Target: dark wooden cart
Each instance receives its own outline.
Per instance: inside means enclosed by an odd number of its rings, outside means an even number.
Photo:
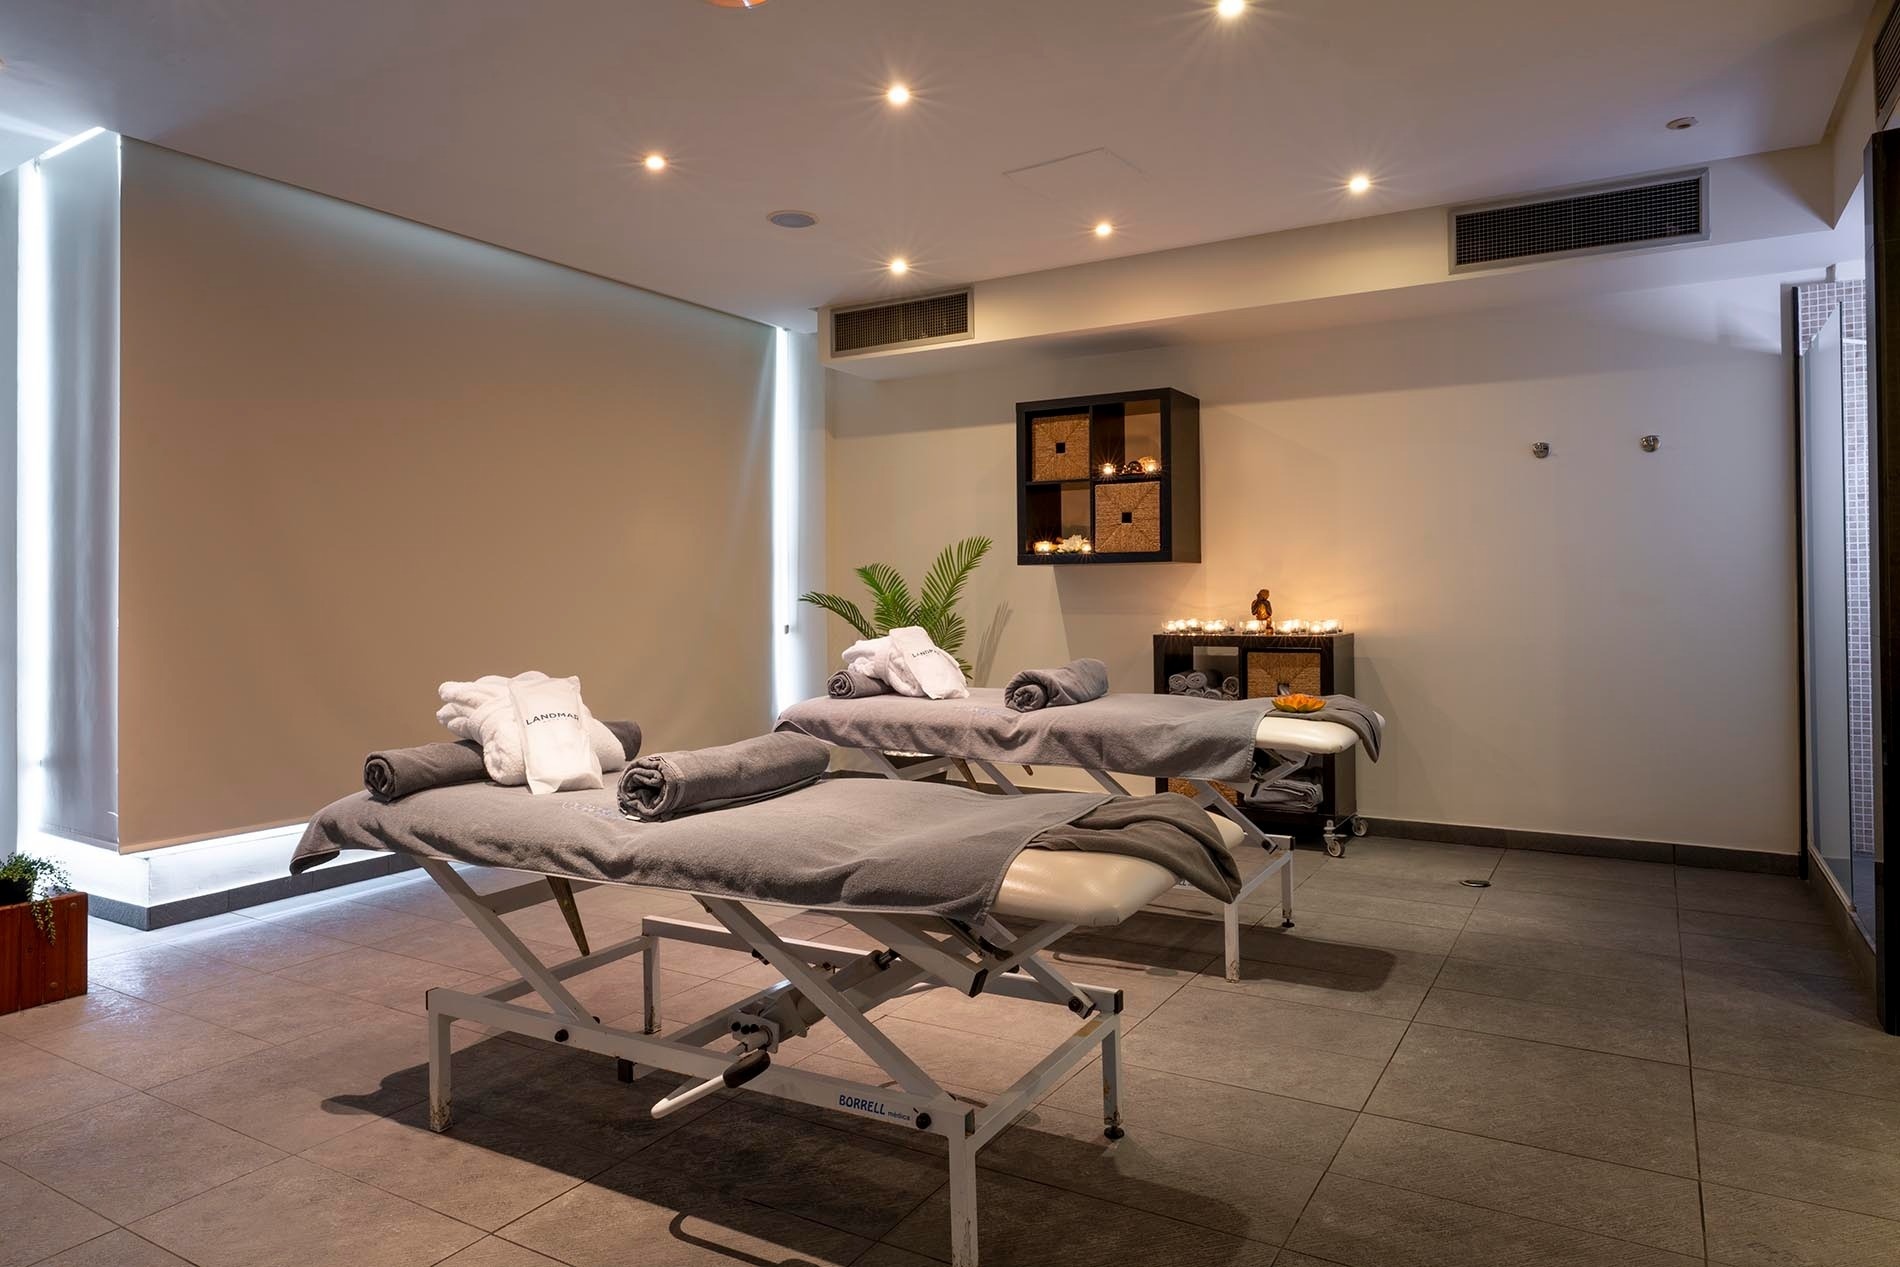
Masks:
[[[1354,693],[1352,634],[1227,634],[1155,634],[1153,642],[1155,692],[1166,694],[1170,675],[1196,668],[1218,669],[1221,675],[1238,677],[1239,699],[1264,698],[1290,690],[1317,694]],[[1318,768],[1321,799],[1314,811],[1287,811],[1256,806],[1239,799],[1238,808],[1265,831],[1322,843],[1330,856],[1343,856],[1346,835],[1365,835],[1366,825],[1356,812],[1356,748],[1338,756],[1316,757],[1310,762]],[[1157,790],[1168,791],[1167,780],[1157,780]],[[1239,795],[1244,789],[1228,789]]]

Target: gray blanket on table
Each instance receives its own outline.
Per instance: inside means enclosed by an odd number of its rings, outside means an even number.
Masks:
[[[769,800],[657,823],[630,821],[618,811],[613,788],[532,796],[526,788],[473,784],[427,790],[388,804],[360,792],[331,804],[312,819],[289,863],[293,874],[329,860],[345,849],[367,849],[606,882],[653,886],[734,899],[813,907],[934,915],[970,921],[985,917],[1017,852],[1055,828],[1085,825],[1109,797],[1071,792],[1005,798],[950,785],[847,777],[826,780]],[[1164,795],[1115,801],[1109,824],[1086,836],[1063,836],[1055,847],[1085,847],[1152,858],[1192,881],[1227,854],[1210,819],[1184,798]]]
[[[1107,666],[1098,659],[1082,658],[1055,669],[1033,669],[1020,671],[1010,678],[1004,688],[1005,705],[1015,712],[1028,712],[1043,708],[1075,705],[1099,698],[1109,693]]]
[[[988,760],[1030,765],[1056,765],[1165,778],[1247,779],[1252,773],[1256,727],[1272,707],[1268,700],[1220,701],[1151,694],[1112,693],[1083,704],[1018,714],[1006,707],[1000,690],[972,688],[968,699],[938,701],[891,696],[854,700],[814,699],[795,704],[780,715],[776,728],[796,731],[838,746]]]
[[[1351,729],[1358,738],[1361,746],[1371,760],[1375,762],[1379,759],[1383,724],[1377,712],[1351,696],[1335,694],[1321,697],[1325,700],[1325,707],[1310,713],[1277,712],[1276,715],[1315,721],[1331,722]]]

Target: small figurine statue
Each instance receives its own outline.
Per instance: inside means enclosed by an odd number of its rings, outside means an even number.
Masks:
[[[1251,613],[1254,618],[1271,628],[1272,614],[1272,605],[1270,601],[1270,590],[1263,588],[1258,593],[1251,605]]]

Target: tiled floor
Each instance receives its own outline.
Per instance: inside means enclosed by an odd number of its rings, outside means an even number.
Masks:
[[[1890,1265],[1900,1263],[1900,1041],[1881,1034],[1822,913],[1794,880],[1552,855],[1366,839],[1342,861],[1302,852],[1293,931],[1264,907],[1245,936],[1243,981],[1218,976],[1219,929],[1186,899],[1060,950],[1075,977],[1127,990],[1126,1139],[1102,1139],[1097,1075],[1086,1067],[981,1154],[982,1245],[986,1264],[1236,1264],[1252,1267],[1562,1264]],[[423,988],[490,978],[501,962],[424,878],[411,874],[147,936],[96,923],[91,995],[0,1020],[0,1266],[342,1267],[848,1264],[913,1267],[948,1258],[943,1171],[935,1139],[741,1094],[655,1123],[644,1111],[665,1084],[618,1085],[607,1060],[458,1028],[456,1131],[424,1130]],[[1038,1059],[1069,1019],[1055,1009],[937,992],[889,1005],[886,1026],[945,1084],[976,1097],[1005,1086]],[[676,1023],[758,987],[761,969],[744,955],[682,946],[669,964],[667,1018]],[[597,941],[689,904],[666,893],[592,889],[581,898]],[[578,993],[610,1020],[640,1012],[639,969],[620,965],[582,978]],[[836,1033],[783,1057],[852,1077],[874,1076]],[[546,908],[508,917],[520,935],[558,955],[565,928]],[[802,915],[793,931],[822,935],[835,921]]]

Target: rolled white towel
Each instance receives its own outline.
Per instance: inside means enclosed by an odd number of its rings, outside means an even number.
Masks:
[[[880,638],[860,640],[846,649],[841,658],[844,666],[884,683],[893,693],[914,698],[923,697],[942,699],[968,697],[967,682],[955,658],[937,647],[922,627],[901,627]]]
[[[846,649],[842,656],[843,666],[881,682],[894,693],[918,698],[924,693],[913,677],[900,673],[896,668],[890,637],[885,637],[857,641]]]
[[[937,646],[922,627],[901,627],[890,632],[893,672],[908,676],[925,696],[932,699],[967,698],[967,682],[956,659]]]
[[[469,682],[443,682],[437,691],[444,704],[436,713],[436,719],[459,738],[480,743],[490,779],[505,785],[526,784],[525,757],[522,749],[520,720],[508,692],[512,682],[528,684],[549,681],[548,674],[531,670],[512,678],[492,674]],[[616,736],[592,715],[583,698],[581,711],[588,738],[604,773],[616,773],[627,765],[624,747]]]

